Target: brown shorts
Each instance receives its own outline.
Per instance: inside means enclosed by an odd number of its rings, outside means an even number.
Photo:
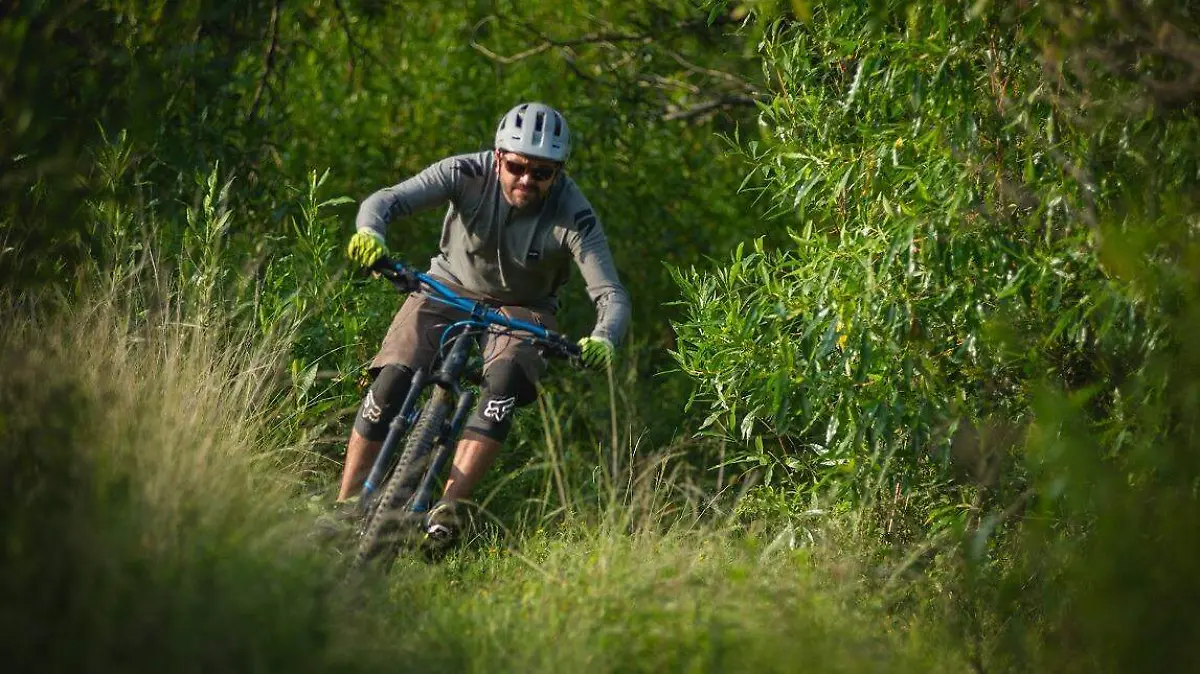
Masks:
[[[528,404],[536,399],[536,383],[547,367],[537,347],[512,336],[490,332],[481,337],[484,383],[478,407],[468,421],[465,433],[467,437],[480,435],[503,441],[511,424],[511,414],[514,409]],[[444,330],[455,322],[469,318],[466,313],[418,293],[410,294],[395,316],[379,350],[369,367],[373,376],[387,365],[401,365],[414,371],[420,368],[429,369],[434,361]],[[472,299],[483,300],[510,318],[535,324],[551,330],[558,329],[553,314],[524,307],[496,303],[439,279],[454,291]]]
[[[394,317],[381,346],[370,366],[372,374],[389,364],[405,365],[412,369],[429,368],[436,354],[444,329],[453,323],[468,318],[467,314],[417,292],[408,296]],[[535,382],[545,370],[546,364],[536,347],[513,337],[488,333],[481,341],[485,376],[495,363],[502,360],[513,361]],[[535,324],[556,331],[557,325],[553,314],[523,307],[487,302],[510,318]],[[437,280],[463,296],[479,300],[483,298],[443,279]]]

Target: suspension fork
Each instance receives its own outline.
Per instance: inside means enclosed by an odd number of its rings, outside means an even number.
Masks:
[[[436,482],[453,452],[458,438],[475,401],[475,395],[472,391],[459,387],[458,401],[453,415],[443,433],[439,438],[437,451],[430,467],[426,472],[415,496],[412,507],[412,512],[426,512],[429,508]]]
[[[370,495],[385,481],[391,461],[400,440],[408,431],[415,421],[414,408],[428,377],[425,368],[419,368],[414,374],[408,391],[400,409],[390,422],[388,433],[363,488],[362,496],[360,500],[365,506]]]
[[[468,330],[464,329],[454,336],[451,350],[431,379],[434,385],[444,387],[457,398],[456,408],[449,422],[443,428],[438,436],[437,449],[430,467],[426,472],[412,502],[411,511],[416,512],[427,511],[437,477],[445,465],[454,449],[453,441],[464,423],[474,398],[473,394],[461,386],[459,382],[461,375],[466,368],[472,341]]]

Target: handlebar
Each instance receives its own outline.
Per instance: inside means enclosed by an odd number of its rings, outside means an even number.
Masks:
[[[432,277],[396,260],[386,257],[382,257],[372,265],[371,270],[389,280],[402,292],[425,291],[431,300],[446,304],[466,313],[470,318],[462,323],[478,325],[482,327],[498,326],[511,330],[529,333],[530,340],[547,349],[552,355],[577,362],[581,354],[581,348],[564,335],[532,323],[510,318],[484,303],[461,296]]]

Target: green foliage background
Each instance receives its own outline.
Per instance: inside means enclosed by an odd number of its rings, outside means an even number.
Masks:
[[[780,638],[836,669],[1071,671],[1171,670],[1195,660],[1197,464],[1200,184],[1200,25],[1189,3],[1156,0],[918,3],[909,0],[585,3],[190,0],[183,2],[20,3],[0,14],[0,266],[7,296],[3,361],[0,420],[5,474],[6,580],[46,621],[95,636],[78,657],[122,663],[124,631],[107,641],[95,616],[133,606],[132,626],[184,624],[226,640],[242,615],[282,615],[275,652],[242,642],[229,659],[325,668],[409,658],[433,668],[487,667],[500,636],[536,626],[528,649],[503,652],[513,669],[623,669],[610,658],[658,667],[787,669],[767,645]],[[325,616],[355,616],[354,626],[387,634],[399,627],[362,615],[335,588],[337,561],[297,541],[301,518],[277,515],[331,482],[368,361],[399,300],[387,286],[354,276],[341,257],[358,201],[447,155],[487,148],[495,120],[517,100],[539,99],[563,109],[578,139],[569,169],[599,210],[636,309],[632,334],[610,385],[584,373],[557,372],[482,491],[497,520],[477,546],[441,569],[407,568],[390,592],[429,609],[411,639],[366,657]],[[417,264],[433,253],[441,212],[393,225],[389,244]],[[61,609],[34,579],[43,556],[76,560],[50,569],[103,607]],[[280,572],[290,580],[209,612],[197,598]],[[570,286],[560,321],[570,335],[589,330],[592,312],[578,282]],[[571,658],[551,656],[567,615],[589,626]],[[207,662],[193,639],[159,638],[167,662]],[[51,367],[91,337],[95,349],[77,370]],[[155,460],[141,458],[175,433],[195,437]],[[216,484],[269,496],[215,503]],[[446,588],[496,593],[459,608]],[[332,599],[289,613],[288,592]],[[49,508],[48,483],[68,485],[73,498]],[[208,382],[191,398],[173,369]],[[180,530],[195,531],[200,550],[170,543]],[[49,399],[78,401],[37,422]],[[883,637],[838,641],[870,624]],[[22,642],[36,645],[53,640],[50,627]],[[319,633],[313,652],[287,647]],[[133,579],[161,566],[140,593]],[[192,474],[179,466],[231,466]]]
[[[657,376],[669,366],[664,350],[674,339],[669,320],[675,287],[663,263],[688,264],[729,249],[743,234],[753,200],[737,193],[742,168],[712,131],[731,128],[736,117],[720,114],[676,121],[663,120],[666,111],[694,103],[697,73],[714,65],[727,77],[757,78],[752,60],[727,54],[716,41],[744,42],[685,2],[666,2],[634,10],[622,3],[552,6],[481,2],[430,7],[420,3],[251,3],[232,11],[219,3],[93,3],[82,9],[30,4],[4,24],[13,34],[5,125],[14,131],[5,159],[17,169],[3,185],[10,215],[0,269],[20,286],[36,286],[78,273],[80,262],[121,257],[130,265],[141,240],[154,240],[168,265],[186,249],[190,218],[207,198],[231,215],[216,231],[228,281],[253,268],[255,278],[244,287],[305,306],[310,316],[298,340],[293,371],[310,374],[306,416],[322,420],[318,430],[342,423],[360,390],[362,372],[399,301],[388,287],[349,283],[340,252],[358,201],[379,188],[394,184],[444,156],[489,147],[497,118],[519,100],[542,99],[564,110],[578,139],[569,170],[599,209],[625,283],[636,291],[626,379],[643,385],[621,387],[621,408],[640,418],[675,418],[676,422],[647,426],[636,419],[625,429],[664,444],[684,426],[672,412],[688,393],[686,378]],[[398,255],[420,264],[434,253],[442,214],[433,211],[391,228],[390,243]],[[576,425],[592,443],[611,434],[603,388],[581,381],[569,385]],[[569,40],[580,35],[615,35],[632,49],[621,66],[608,43],[596,39],[505,65],[472,46],[511,55],[548,40]],[[559,321],[570,335],[590,331],[593,311],[580,286],[570,286]],[[70,95],[36,86],[54,71],[83,78]],[[642,86],[645,72],[679,82],[664,89]],[[81,218],[81,201],[103,211],[99,219]],[[78,51],[55,49],[58,42],[80,43]],[[341,441],[323,436],[336,456]]]
[[[1191,595],[1191,583],[1142,556],[1137,563],[1119,551],[1138,549],[1167,560],[1191,556],[1186,528],[1196,513],[1192,398],[1197,379],[1190,365],[1197,220],[1196,15],[1182,4],[1117,2],[1089,8],[1055,2],[971,5],[874,2],[793,4],[789,12],[759,8],[764,74],[777,95],[760,106],[761,137],[734,138],[753,171],[765,202],[789,224],[788,244],[740,246],[723,269],[677,269],[689,317],[679,323],[678,361],[696,380],[711,432],[749,444],[740,459],[782,483],[792,511],[829,498],[855,510],[859,528],[891,540],[942,534],[963,541],[962,627],[980,659],[1034,669],[1081,670],[1146,667],[1145,643],[1157,642],[1163,665],[1193,652],[1189,620],[1171,595]],[[1025,593],[1043,586],[1054,609]],[[1012,640],[988,646],[995,631]],[[1013,548],[1012,531],[1029,547]]]

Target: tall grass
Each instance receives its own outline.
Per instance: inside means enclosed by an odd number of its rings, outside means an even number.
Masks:
[[[958,668],[953,652],[892,622],[849,584],[836,584],[784,538],[732,537],[673,506],[667,457],[621,465],[622,478],[606,477],[608,500],[576,482],[562,482],[566,501],[597,516],[562,519],[545,505],[542,531],[477,541],[439,566],[405,559],[388,578],[342,584],[345,569],[337,552],[313,543],[289,454],[279,452],[272,424],[285,405],[287,339],[266,339],[228,319],[192,324],[172,292],[159,292],[153,302],[131,285],[119,285],[54,310],[8,308],[0,349],[0,446],[3,594],[0,624],[8,663],[19,671],[344,671],[390,669],[490,671],[794,671],[918,671]]]
[[[813,570],[806,551],[726,537],[711,530],[676,530],[663,534],[630,536],[607,527],[588,527],[530,536],[513,552],[481,547],[442,566],[401,565],[393,582],[394,596],[405,605],[420,607],[408,625],[425,644],[443,644],[437,656],[440,663],[457,661],[467,671],[855,671],[937,671],[962,669],[954,650],[936,638],[884,621],[876,607],[858,604],[863,598],[850,586],[831,585],[827,576]],[[448,634],[456,634],[461,641],[444,644]]]
[[[51,314],[8,315],[0,349],[0,438],[0,469],[6,475],[2,492],[4,608],[0,612],[7,658],[19,671],[102,670],[212,671],[234,669],[288,669],[303,671],[354,668],[360,661],[347,644],[345,616],[333,591],[337,576],[322,552],[305,539],[305,522],[288,514],[290,486],[277,469],[279,462],[263,442],[270,386],[287,344],[243,342],[215,326],[201,328],[173,310],[130,312],[126,297],[100,294]]]

